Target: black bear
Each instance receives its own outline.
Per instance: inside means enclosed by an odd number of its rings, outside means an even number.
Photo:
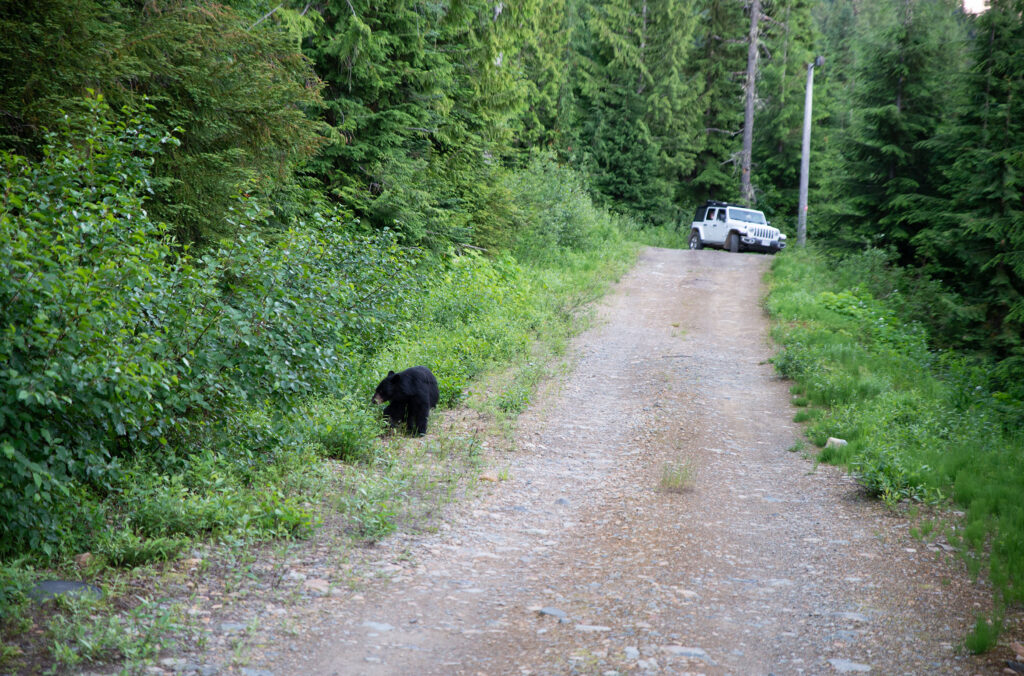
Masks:
[[[439,399],[439,390],[437,380],[430,370],[424,366],[416,366],[397,373],[390,371],[377,387],[372,401],[376,404],[391,402],[384,410],[384,415],[388,417],[393,427],[404,423],[409,431],[421,435],[426,433],[430,409],[435,407]]]

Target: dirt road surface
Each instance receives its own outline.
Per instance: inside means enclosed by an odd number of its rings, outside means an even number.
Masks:
[[[487,484],[475,498],[456,506],[438,533],[395,538],[380,545],[383,578],[361,589],[321,598],[315,617],[247,673],[294,674],[730,674],[976,674],[994,670],[958,648],[978,612],[989,606],[985,591],[969,582],[959,562],[940,547],[909,537],[907,522],[864,496],[850,477],[791,450],[800,437],[788,388],[766,361],[774,352],[767,336],[768,320],[759,305],[770,257],[710,251],[648,249],[602,304],[595,326],[575,340],[573,368],[560,386],[539,397],[519,421],[507,480]],[[689,468],[689,488],[679,493],[662,486],[665,469]]]

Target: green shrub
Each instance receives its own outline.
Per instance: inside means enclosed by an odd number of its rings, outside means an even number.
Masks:
[[[560,164],[549,154],[539,154],[533,157],[524,170],[508,173],[507,184],[518,209],[518,219],[511,247],[517,259],[525,263],[553,263],[568,251],[587,251],[600,247],[614,246],[623,240],[621,219],[593,203],[581,174],[566,166]]]
[[[361,403],[352,395],[330,396],[310,402],[307,406],[302,424],[308,431],[309,438],[320,446],[324,455],[349,462],[368,461],[372,456],[376,437],[380,435],[385,423],[380,410],[369,402],[373,386],[366,386],[367,396]]]
[[[182,538],[161,537],[144,538],[129,530],[118,530],[105,533],[101,535],[95,547],[96,553],[102,555],[110,565],[129,568],[143,565],[156,561],[164,561],[174,558],[186,545],[188,541]]]
[[[0,360],[5,366],[0,392],[4,421],[0,437],[0,555],[29,550],[51,556],[86,541],[80,506],[83,491],[111,495],[120,484],[126,459],[168,455],[186,456],[199,444],[234,453],[240,446],[251,465],[268,462],[252,454],[273,452],[289,442],[282,416],[308,395],[336,388],[347,366],[374,352],[401,332],[409,318],[408,290],[416,285],[413,253],[399,247],[391,233],[355,236],[338,217],[316,215],[299,230],[280,233],[271,243],[251,232],[194,257],[176,246],[163,226],[148,219],[141,199],[149,186],[148,168],[161,143],[173,143],[144,117],[123,115],[114,123],[101,99],[87,99],[88,119],[68,119],[65,128],[50,134],[41,163],[5,152],[0,157],[5,170],[0,208],[0,307],[2,311]],[[221,425],[222,421],[241,421],[254,407],[271,411],[267,425]],[[260,217],[260,212],[239,201],[240,228]]]

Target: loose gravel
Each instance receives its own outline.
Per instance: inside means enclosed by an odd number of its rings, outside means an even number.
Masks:
[[[251,676],[391,674],[1000,674],[996,659],[969,656],[959,647],[978,613],[989,609],[989,591],[969,579],[960,560],[940,541],[926,542],[909,537],[909,521],[866,497],[852,478],[795,450],[801,437],[787,387],[772,369],[767,317],[759,306],[769,257],[721,252],[648,249],[599,308],[597,324],[574,341],[570,373],[553,379],[516,423],[513,452],[494,451],[489,460],[496,469],[473,496],[450,506],[436,533],[398,533],[359,555],[360,576],[353,578],[353,559],[327,542],[310,543],[275,561],[281,589],[292,589],[289,603],[255,586],[233,607],[202,593],[192,611],[210,624],[206,645],[157,667],[157,671],[204,674],[237,673]]]

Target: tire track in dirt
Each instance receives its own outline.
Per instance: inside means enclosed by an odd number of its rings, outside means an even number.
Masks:
[[[517,423],[516,453],[494,461],[509,464],[511,477],[454,509],[439,534],[396,538],[381,545],[381,562],[392,574],[360,591],[319,599],[317,626],[301,629],[302,644],[261,666],[274,674],[548,674],[585,673],[826,674],[836,673],[919,674],[990,673],[984,663],[955,649],[978,612],[989,604],[984,590],[968,581],[960,563],[907,536],[907,523],[861,495],[854,481],[835,468],[819,466],[789,450],[799,437],[787,388],[769,365],[768,321],[759,306],[768,257],[709,251],[649,249],[601,306],[599,323],[574,341],[575,366],[558,390],[539,398]],[[677,494],[658,488],[665,463],[685,463],[694,470],[690,489]]]

